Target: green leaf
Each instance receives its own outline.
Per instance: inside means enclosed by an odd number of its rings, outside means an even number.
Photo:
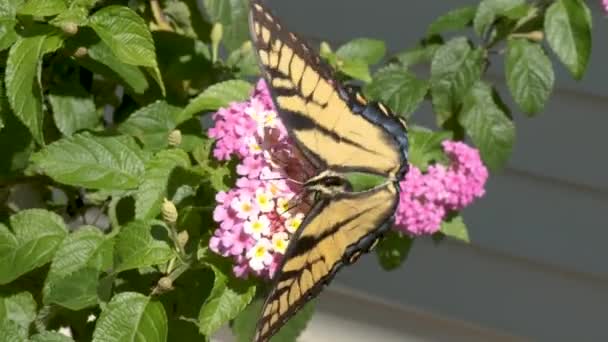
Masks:
[[[407,50],[396,55],[396,59],[406,68],[410,66],[426,62],[430,62],[438,48],[442,45],[438,44],[430,44],[425,46],[420,46],[413,49]]]
[[[61,217],[49,211],[38,209],[29,209],[17,213],[10,217],[10,230],[0,223],[0,284],[6,284],[26,273],[51,261],[56,249],[67,233],[67,229]]]
[[[545,31],[548,43],[564,65],[568,68],[573,77],[580,80],[583,76],[588,64],[591,52],[591,18],[589,10],[584,1],[578,0],[558,0],[551,5],[547,11],[545,17]]]
[[[10,322],[14,324],[13,327],[20,331],[20,335],[27,336],[30,325],[36,318],[36,309],[37,305],[32,295],[28,292],[22,292],[6,297],[0,297],[0,322]],[[0,323],[0,336],[5,336],[2,330],[2,326]]]
[[[96,189],[117,190],[136,188],[140,181],[140,178],[144,171],[144,157],[142,151],[132,138],[126,136],[112,137],[96,137],[86,133],[62,139],[50,145],[31,158],[44,173],[60,183]]]
[[[460,215],[458,215],[447,221],[442,222],[440,231],[447,236],[451,237],[458,240],[468,243],[470,242],[468,231],[465,223]]]
[[[408,132],[408,136],[410,144],[408,156],[408,161],[415,166],[424,171],[431,163],[436,162],[447,161],[442,146],[442,142],[449,139],[452,139],[452,132],[446,131],[433,131],[414,128],[410,128]]]
[[[59,14],[67,9],[66,4],[64,0],[28,0],[23,7],[18,10],[18,14],[22,15],[43,16],[51,16]]]
[[[109,302],[102,312],[97,322],[93,335],[93,342],[133,342],[137,341],[154,342],[163,342],[167,340],[168,329],[167,316],[162,303],[153,300],[149,297],[133,292],[125,292],[117,295]]]
[[[7,61],[5,78],[7,94],[9,102],[15,114],[28,128],[37,142],[43,144],[43,136],[42,127],[44,115],[42,105],[42,95],[40,85],[40,71],[41,59],[44,54],[58,49],[61,45],[62,41],[60,37],[53,35],[40,35],[18,39],[16,43],[11,47]]]
[[[387,104],[394,112],[408,116],[415,111],[423,100],[429,88],[428,82],[418,79],[410,72],[405,68],[395,65],[390,65],[383,68],[376,73],[372,82],[365,88],[366,94],[373,98],[381,101]]]
[[[2,336],[2,342],[20,342],[27,341],[28,331],[24,329],[14,322],[9,320],[0,320],[0,336]]]
[[[498,17],[503,16],[515,8],[525,5],[525,0],[482,0],[478,7],[473,23],[474,30],[479,36],[483,36],[488,29]]]
[[[344,74],[353,78],[358,79],[366,83],[372,82],[371,73],[370,75],[369,65],[365,61],[361,60],[353,59],[355,60],[343,60],[338,64],[338,68],[340,72],[344,73]]]
[[[2,115],[3,122],[5,126],[0,133],[0,146],[2,146],[2,158],[0,158],[0,178],[7,179],[14,176],[20,175],[23,169],[29,165],[29,158],[34,147],[34,143],[31,135],[29,131],[17,117],[11,112],[9,108],[3,108]]]
[[[173,170],[178,167],[186,168],[190,167],[190,160],[188,154],[178,148],[171,150],[164,150],[160,152],[146,164],[146,170],[141,184],[135,196],[135,213],[137,219],[151,219],[157,216],[160,212],[161,205],[164,198],[168,197],[168,186],[169,179]]]
[[[247,82],[239,80],[230,80],[215,84],[209,87],[190,102],[178,117],[177,122],[181,123],[188,120],[197,113],[204,111],[216,110],[220,108],[228,106],[232,102],[244,101],[244,100],[248,99],[253,89],[252,85]]]
[[[235,72],[235,77],[240,78],[244,78],[250,76],[255,76],[259,75],[260,70],[256,56],[250,42],[248,40],[242,47],[238,49],[233,51],[229,56],[226,61],[226,65],[232,68],[238,69]]]
[[[254,300],[234,321],[232,327],[233,332],[236,336],[236,342],[251,342],[254,336],[256,324],[262,310],[263,300]],[[291,342],[296,341],[311,319],[314,312],[314,301],[306,304],[301,310],[297,312],[295,316],[289,319],[285,325],[270,339],[270,342]]]
[[[129,118],[119,126],[118,130],[122,133],[131,135],[139,139],[143,144],[147,150],[156,151],[163,149],[168,145],[168,136],[171,131],[175,129],[176,125],[176,117],[181,109],[168,104],[164,101],[157,101],[149,105],[141,108],[129,116]]]
[[[431,88],[433,108],[437,116],[438,121],[440,125],[457,113],[463,97],[468,91],[471,86],[481,78],[483,54],[482,50],[472,50],[466,38],[462,37],[453,39],[438,49],[433,58],[431,65]]]
[[[53,303],[75,311],[97,304],[97,295],[98,279],[101,271],[108,270],[112,267],[112,256],[113,250],[112,240],[108,239],[97,227],[83,227],[66,237],[56,252],[43,289],[44,303],[48,305]]]
[[[105,7],[93,14],[89,19],[89,25],[109,47],[117,58],[123,62],[129,64],[147,67],[152,77],[156,80],[164,94],[165,90],[157,63],[154,42],[144,20],[135,12],[127,7],[114,5]]]
[[[157,67],[155,47],[152,36],[146,25],[144,20],[135,12],[127,7],[114,5],[103,8],[92,15],[89,19],[89,24],[119,59],[125,63],[135,65],[151,67]]]
[[[412,246],[414,240],[405,234],[392,230],[390,230],[383,239],[381,239],[376,248],[376,252],[380,265],[386,270],[393,270],[399,267],[406,259]]]
[[[17,22],[14,18],[8,18],[0,17],[0,52],[10,47],[18,39],[18,35],[15,29]]]
[[[238,49],[243,43],[249,39],[248,17],[249,5],[248,0],[203,0],[202,2],[211,22],[216,23],[220,22],[223,26],[223,37],[222,41],[227,48],[231,51]]]
[[[75,341],[71,338],[58,332],[52,331],[45,331],[45,332],[38,334],[32,336],[30,340],[32,342],[71,342]]]
[[[525,113],[532,114],[540,112],[543,108],[551,92],[554,82],[554,75],[552,66],[550,61],[539,44],[523,39],[512,39],[508,41],[507,53],[505,61],[506,65],[505,67],[507,83],[510,91],[515,101]]]
[[[174,253],[168,242],[166,230],[161,226],[157,225],[151,226],[150,223],[142,221],[134,221],[121,228],[120,233],[116,236],[115,249],[115,258],[116,262],[115,271],[117,272],[165,263],[173,257]]]
[[[346,61],[351,60],[361,60],[370,65],[380,62],[386,53],[386,47],[384,41],[365,38],[360,38],[351,41],[343,45],[336,51],[336,55],[341,59]]]
[[[87,58],[78,59],[78,62],[82,64],[90,70],[111,78],[117,81],[125,84],[133,90],[137,94],[143,94],[149,86],[148,81],[144,72],[136,66],[124,63],[116,57],[110,48],[102,40],[88,47],[88,51]]]
[[[56,125],[60,132],[67,136],[70,136],[77,131],[87,129],[92,129],[99,123],[99,119],[93,98],[79,83],[74,82],[72,83],[59,86],[52,89],[48,97],[53,110],[53,117]]]
[[[427,35],[430,36],[447,32],[455,30],[459,30],[464,28],[471,24],[475,16],[477,9],[474,5],[465,7],[453,10],[441,16],[434,21],[429,27],[427,31]]]
[[[215,276],[214,284],[211,293],[202,307],[199,314],[199,328],[201,333],[211,337],[217,330],[225,324],[239,315],[247,306],[252,300],[256,292],[256,288],[254,283],[235,278],[232,274],[224,272],[217,267],[212,266]]]
[[[513,123],[496,101],[494,97],[496,95],[490,86],[481,81],[474,85],[464,99],[463,108],[459,118],[459,122],[464,128],[480,151],[483,160],[491,169],[495,170],[499,169],[505,165],[510,155],[515,139],[515,127]]]
[[[6,1],[0,2],[0,17],[13,18],[15,18],[17,11],[23,4],[25,0],[10,0]]]

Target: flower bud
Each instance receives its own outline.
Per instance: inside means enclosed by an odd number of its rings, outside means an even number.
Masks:
[[[172,284],[173,280],[169,277],[165,277],[167,276],[163,277],[158,281],[158,289],[161,291],[167,291],[172,289],[173,288]]]
[[[168,137],[168,142],[170,146],[178,146],[181,144],[182,140],[182,135],[180,130],[176,129],[171,132]]]
[[[220,23],[215,23],[211,31],[210,38],[213,45],[220,44],[218,43],[222,40],[223,34],[223,25]]]
[[[64,34],[71,36],[72,36],[79,32],[78,31],[79,29],[77,24],[73,22],[66,22],[61,25],[61,28]]]
[[[184,248],[187,243],[189,239],[189,235],[187,230],[185,230],[180,232],[179,232],[177,236],[177,241],[179,245],[183,248]]]
[[[162,216],[164,221],[169,224],[172,224],[176,222],[178,217],[178,213],[176,208],[173,202],[170,201],[165,198],[162,205],[161,210]]]
[[[73,56],[77,58],[81,58],[85,57],[88,53],[88,49],[86,47],[80,46],[82,47],[78,47],[73,53]]]

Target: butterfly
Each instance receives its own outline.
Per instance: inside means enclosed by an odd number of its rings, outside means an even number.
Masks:
[[[407,154],[408,146],[407,129],[404,122],[399,119],[382,104],[368,101],[356,88],[341,85],[336,79],[332,70],[312,49],[295,34],[287,30],[260,0],[251,0],[250,4],[249,23],[252,40],[262,73],[270,89],[277,112],[295,145],[314,170],[314,174],[303,182],[304,189],[313,196],[312,207],[291,239],[280,266],[274,275],[271,289],[264,304],[253,341],[267,341],[307,302],[319,293],[342,266],[354,263],[362,253],[369,252],[383,235],[392,225],[399,198],[399,182],[408,170]]]

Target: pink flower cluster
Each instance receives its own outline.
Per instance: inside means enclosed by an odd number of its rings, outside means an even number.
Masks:
[[[607,14],[608,12],[608,0],[602,0],[602,4],[604,9]]]
[[[482,162],[478,151],[461,142],[451,141],[444,141],[442,145],[445,152],[451,161],[449,166],[438,164],[429,166],[427,172],[423,173],[416,167],[411,165],[408,173],[400,183],[401,191],[400,200],[395,219],[396,228],[415,236],[420,235],[433,234],[439,230],[442,220],[449,212],[461,210],[472,203],[474,199],[484,195],[484,187],[488,177],[488,171]]]
[[[212,217],[219,225],[209,243],[211,249],[218,254],[235,259],[234,273],[242,278],[250,273],[260,276],[270,278],[278,267],[292,235],[297,230],[309,208],[299,195],[302,190],[300,183],[315,172],[290,141],[273,105],[271,97],[265,83],[260,80],[250,100],[240,103],[233,103],[227,108],[223,108],[213,115],[215,124],[208,132],[209,136],[217,140],[213,153],[218,160],[228,160],[235,157],[239,160],[236,170],[239,177],[234,188],[216,195],[217,206]],[[483,194],[488,172],[481,161],[478,151],[460,142],[444,141],[443,148],[450,160],[449,166],[438,164],[430,166],[425,174],[413,166],[400,184],[401,188],[400,202],[396,214],[395,228],[413,235],[432,234],[439,230],[442,219],[451,211],[461,210]]]
[[[250,101],[232,104],[227,108],[220,109],[213,117],[215,124],[207,133],[217,141],[213,153],[218,160],[227,160],[235,156],[240,160],[236,170],[239,177],[235,187],[227,192],[219,192],[216,196],[217,206],[214,211],[213,219],[220,224],[209,243],[211,249],[217,253],[235,260],[234,272],[238,276],[244,277],[250,272],[263,277],[271,277],[278,266],[288,244],[290,236],[297,230],[304,216],[305,204],[300,203],[294,207],[294,198],[299,191],[298,182],[288,181],[294,178],[288,170],[306,170],[304,165],[298,165],[302,160],[289,142],[284,128],[277,118],[270,95],[264,83],[259,82]]]

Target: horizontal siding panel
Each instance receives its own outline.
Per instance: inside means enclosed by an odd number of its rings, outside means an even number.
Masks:
[[[337,282],[342,286],[365,292],[393,303],[417,308],[423,311],[468,322],[475,325],[538,341],[608,341],[608,331],[605,326],[608,303],[608,282],[564,272],[492,253],[455,242],[448,242],[437,246],[429,240],[420,240],[415,245],[405,266],[392,272],[382,271],[373,256],[367,256],[355,265],[347,268],[338,275]]]
[[[368,0],[332,1],[312,0],[301,2],[270,0],[271,5],[292,30],[327,41],[342,42],[359,37],[367,37],[383,39],[388,43],[389,51],[400,51],[415,46],[421,37],[425,35],[428,26],[434,19],[450,10],[463,6],[479,4],[478,0],[463,0],[456,2],[435,1],[415,2],[388,0],[366,1]],[[593,28],[592,32],[595,42],[586,75],[583,82],[574,81],[562,65],[558,65],[556,78],[560,87],[572,90],[581,91],[599,96],[608,97],[608,89],[605,81],[608,77],[608,68],[603,67],[608,59],[608,46],[601,43],[608,31],[608,21],[604,17],[599,0],[595,1],[587,1],[593,16]]]

